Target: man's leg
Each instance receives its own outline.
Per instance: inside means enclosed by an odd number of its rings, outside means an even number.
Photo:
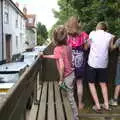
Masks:
[[[120,94],[120,85],[116,85],[114,95],[114,99],[117,100],[118,100],[118,98]]]
[[[113,106],[117,106],[118,104],[118,98],[120,94],[120,85],[116,85],[114,93],[114,98],[110,100],[109,104]]]
[[[114,93],[114,99],[116,99],[117,100],[120,94],[120,63],[118,63],[117,66],[116,74],[115,83],[116,85]]]
[[[108,97],[108,93],[107,84],[104,82],[100,82],[100,86],[101,88],[104,101],[105,108],[108,109],[109,109]]]
[[[95,85],[94,83],[89,83],[89,88],[94,101],[95,105],[97,108],[98,109],[100,109],[100,106],[97,94],[96,90]]]

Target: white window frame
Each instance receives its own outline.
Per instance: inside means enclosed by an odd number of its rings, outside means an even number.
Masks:
[[[9,4],[7,0],[5,0],[4,5],[4,10],[5,8],[4,15],[4,22],[5,24],[9,24]]]
[[[18,50],[18,36],[16,36],[16,47]]]

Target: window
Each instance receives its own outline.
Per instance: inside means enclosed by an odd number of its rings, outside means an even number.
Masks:
[[[20,17],[20,29],[22,29],[22,17]]]
[[[4,13],[5,18],[4,19],[4,23],[7,24],[9,23],[9,16],[7,12]]]
[[[4,19],[4,23],[7,24],[9,23],[9,5],[8,1],[5,1],[5,6]]]
[[[23,36],[22,38],[22,33],[20,33],[20,45],[22,45],[22,40]]]
[[[28,21],[28,23],[32,24],[33,23],[33,19],[31,18],[29,18]]]
[[[16,19],[16,28],[18,28],[18,14],[17,12]]]
[[[16,48],[18,48],[18,36],[16,36]]]

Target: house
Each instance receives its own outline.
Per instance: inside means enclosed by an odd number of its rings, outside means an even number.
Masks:
[[[0,65],[3,61],[3,23],[2,25],[3,21],[3,14],[2,16],[3,10],[3,0],[0,0],[0,14],[1,12],[0,17]]]
[[[29,14],[27,13],[27,9],[25,6],[23,9],[23,13],[24,13],[27,19],[26,24],[26,43],[25,41],[27,49],[30,49],[36,46],[37,44],[37,37],[36,24],[36,15],[34,14]]]
[[[26,27],[25,26],[26,21],[26,17],[23,13],[18,7],[18,3],[17,5],[11,0],[0,0],[1,9],[0,12],[1,19],[0,21],[0,25],[3,27],[0,27],[0,35],[1,33],[0,38],[0,63],[3,63],[4,61],[8,62],[11,61],[12,57],[16,56],[22,52],[25,51],[25,45],[24,45],[26,40],[25,31]]]

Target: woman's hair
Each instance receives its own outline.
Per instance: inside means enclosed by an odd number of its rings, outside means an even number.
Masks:
[[[104,22],[99,22],[96,27],[96,29],[100,29],[106,31],[107,29],[107,24]]]
[[[71,17],[70,17],[66,23],[66,26],[68,34],[74,34],[79,33],[80,26],[81,28],[80,22],[78,18],[79,17],[73,16]]]
[[[67,43],[67,33],[66,28],[62,25],[58,26],[54,31],[53,34],[53,38],[56,45],[66,45]]]

